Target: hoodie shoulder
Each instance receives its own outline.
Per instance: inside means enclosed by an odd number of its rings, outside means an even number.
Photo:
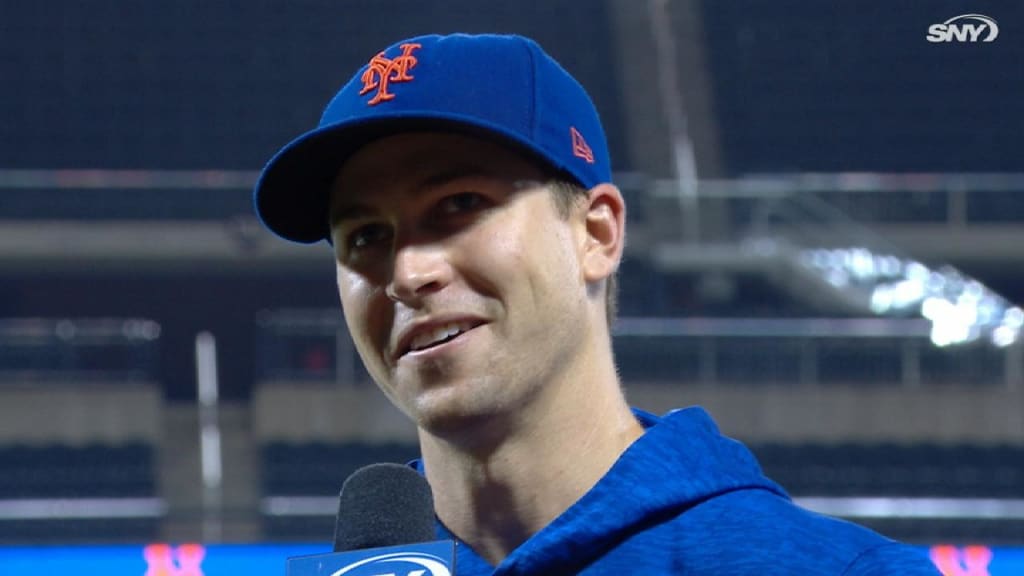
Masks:
[[[923,551],[894,541],[858,524],[809,511],[766,491],[742,491],[723,495],[708,501],[678,518],[689,532],[698,533],[687,539],[685,547],[697,564],[717,570],[708,573],[735,574],[757,574],[761,573],[842,576],[875,576],[895,574],[914,576],[940,576]]]

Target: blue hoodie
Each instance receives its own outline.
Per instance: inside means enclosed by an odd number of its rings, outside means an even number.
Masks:
[[[457,545],[456,576],[499,575],[610,575],[847,576],[869,575],[940,576],[938,571],[922,552],[851,523],[813,513],[793,504],[783,489],[763,475],[753,455],[740,443],[721,435],[709,415],[700,407],[674,411],[662,418],[635,411],[647,432],[623,453],[606,475],[575,504],[513,551],[497,568],[491,565],[460,540]],[[442,525],[438,525],[439,538],[459,540]]]

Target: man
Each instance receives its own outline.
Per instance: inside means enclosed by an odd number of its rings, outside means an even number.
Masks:
[[[613,359],[609,326],[614,299],[613,279],[623,252],[626,204],[612,181],[606,141],[596,110],[582,87],[535,43],[519,36],[422,36],[400,42],[376,54],[330,101],[318,127],[285,146],[265,167],[254,196],[262,222],[281,237],[310,244],[327,238],[335,252],[339,294],[349,330],[366,367],[383,392],[417,424],[423,460],[416,463],[433,488],[439,536],[458,540],[457,574],[901,574],[937,574],[928,561],[911,549],[851,524],[813,514],[794,506],[780,487],[764,477],[745,447],[722,436],[699,407],[674,412],[662,418],[630,409],[623,396]]]

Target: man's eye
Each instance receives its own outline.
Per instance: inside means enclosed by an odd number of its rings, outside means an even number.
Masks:
[[[371,247],[387,240],[390,234],[388,227],[382,224],[369,224],[360,227],[352,231],[347,238],[347,244],[350,249],[358,249]]]
[[[473,192],[463,192],[446,197],[440,202],[439,206],[442,213],[447,214],[457,214],[475,210],[483,206],[485,199],[481,194]]]

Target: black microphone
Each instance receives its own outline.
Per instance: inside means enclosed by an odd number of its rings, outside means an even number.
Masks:
[[[431,541],[436,540],[432,492],[425,478],[412,468],[398,464],[382,463],[367,466],[356,471],[344,483],[340,493],[334,540],[334,552],[340,552]]]
[[[436,576],[450,576],[454,575],[455,543],[450,540],[437,541],[431,488],[425,479],[411,467],[396,464],[374,464],[357,470],[344,483],[340,494],[333,553],[288,558],[287,576],[378,576],[382,574]]]

